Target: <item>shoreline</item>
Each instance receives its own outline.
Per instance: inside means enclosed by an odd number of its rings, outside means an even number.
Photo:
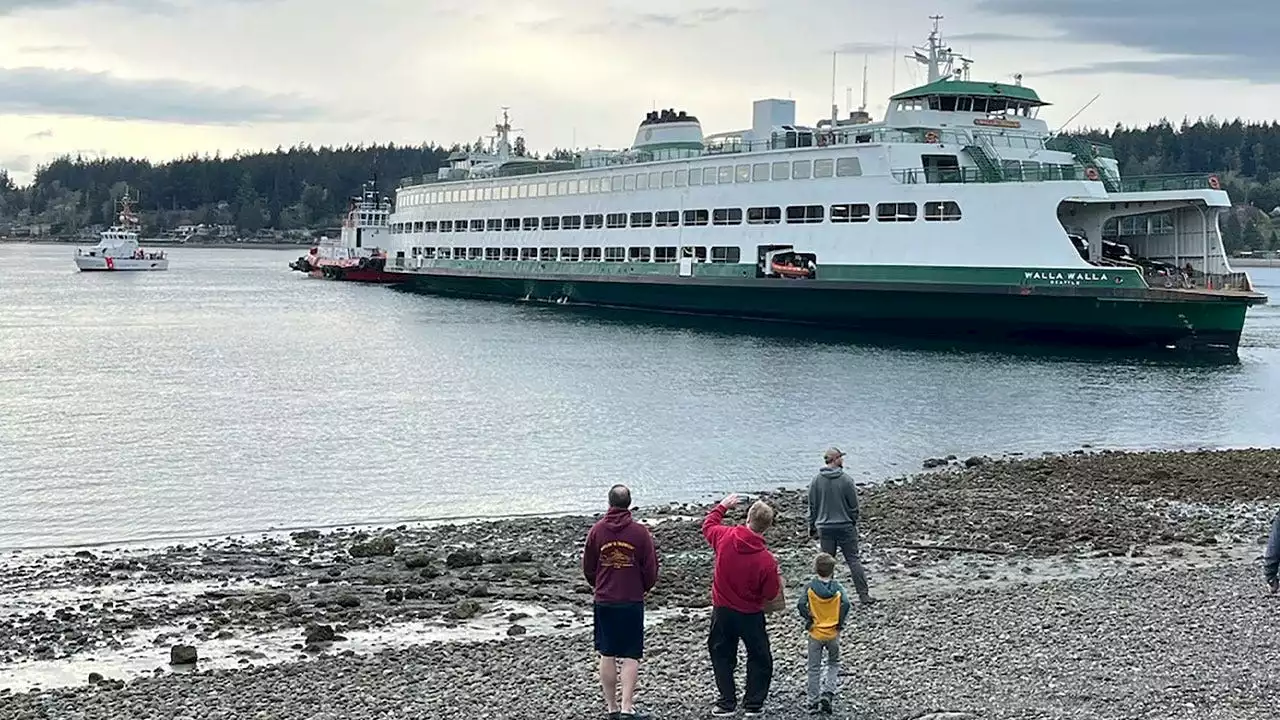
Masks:
[[[944,699],[960,711],[1002,718],[1141,717],[1145,701],[1169,703],[1161,717],[1264,718],[1271,699],[1230,687],[1241,661],[1255,669],[1280,660],[1280,641],[1259,647],[1249,630],[1276,606],[1262,588],[1258,542],[1280,500],[1280,450],[1099,453],[1014,459],[974,459],[861,489],[863,554],[880,605],[856,609],[848,652],[850,701],[864,718],[902,718]],[[0,678],[0,720],[66,714],[87,718],[175,716],[194,695],[199,717],[251,717],[253,699],[282,694],[285,714],[329,718],[305,694],[338,681],[333,717],[365,717],[345,696],[403,695],[411,716],[466,717],[494,691],[480,668],[525,663],[539,680],[564,688],[559,704],[537,694],[488,713],[498,717],[589,717],[599,703],[591,673],[589,589],[579,576],[580,544],[595,517],[569,514],[362,530],[303,530],[276,537],[227,539],[163,547],[0,555]],[[652,526],[663,566],[650,601],[652,658],[641,672],[645,706],[667,718],[702,717],[711,685],[704,655],[711,557],[697,530],[706,504],[671,503],[637,511]],[[807,536],[803,490],[754,492],[778,508],[778,524],[765,535],[785,575],[790,602],[808,575],[815,549]],[[773,694],[780,708],[799,707],[802,639],[790,612],[769,618],[778,663]],[[203,657],[193,673],[174,673],[167,663],[173,644],[193,644]],[[1244,714],[1216,715],[1201,697],[1206,682],[1229,697]],[[1060,689],[1046,694],[1010,682],[1031,668]],[[1121,669],[1156,662],[1158,675],[1181,690],[1151,689],[1144,674]],[[1110,694],[1133,698],[1132,716],[1105,702]],[[1106,691],[1087,701],[1079,693],[1097,687],[1098,672],[1109,677]],[[57,667],[79,677],[73,688],[54,678]],[[43,671],[44,691],[25,693]],[[106,677],[94,686],[84,683],[89,671]]]

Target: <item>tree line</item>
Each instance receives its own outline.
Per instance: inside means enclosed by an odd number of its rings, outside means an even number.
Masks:
[[[0,222],[46,225],[50,234],[71,234],[89,227],[111,223],[116,201],[126,187],[140,199],[138,209],[148,232],[186,224],[231,225],[247,235],[262,229],[295,230],[336,225],[366,180],[374,181],[379,191],[391,197],[402,178],[434,176],[453,151],[482,149],[483,140],[467,145],[382,145],[315,148],[309,145],[231,156],[190,156],[158,163],[136,158],[62,157],[38,168],[30,185],[18,188],[6,172],[0,170]],[[1109,130],[1087,129],[1076,134],[1112,146],[1125,176],[1185,173],[1218,173],[1237,208],[1223,224],[1230,250],[1280,247],[1269,213],[1280,206],[1280,123],[1221,122],[1211,117],[1175,125],[1165,119],[1144,128],[1117,126]],[[563,159],[570,153],[557,148],[546,155]],[[524,138],[516,138],[516,151],[524,154]]]

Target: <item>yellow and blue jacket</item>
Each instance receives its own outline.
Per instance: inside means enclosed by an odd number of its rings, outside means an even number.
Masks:
[[[843,628],[851,606],[842,586],[834,580],[824,580],[815,577],[797,601],[797,610],[806,624],[806,630],[814,640],[822,641],[835,639]]]

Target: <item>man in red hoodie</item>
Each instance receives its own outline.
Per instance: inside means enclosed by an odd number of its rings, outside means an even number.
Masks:
[[[737,495],[731,494],[708,513],[702,527],[702,533],[715,552],[712,586],[713,607],[708,645],[719,696],[712,712],[713,716],[730,716],[736,713],[737,697],[734,675],[739,641],[744,644],[747,655],[746,685],[742,700],[745,717],[761,717],[772,679],[772,660],[765,620],[764,608],[779,595],[781,588],[777,561],[766,547],[762,533],[773,525],[774,509],[762,501],[754,502],[748,512],[746,525],[723,526],[725,513],[738,504]]]
[[[652,536],[647,527],[633,520],[630,508],[632,500],[629,488],[616,484],[608,494],[609,508],[605,516],[595,523],[588,534],[583,559],[583,570],[587,583],[594,588],[594,646],[600,656],[599,670],[608,716],[612,720],[633,720],[640,717],[634,709],[634,695],[638,677],[639,662],[643,653],[645,595],[654,587],[658,574],[658,562]],[[621,671],[621,701],[618,697],[619,667]]]

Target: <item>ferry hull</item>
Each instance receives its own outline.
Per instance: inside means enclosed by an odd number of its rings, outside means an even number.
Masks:
[[[405,273],[405,289],[419,293],[605,307],[813,325],[886,335],[1111,348],[1174,348],[1196,352],[1236,354],[1248,304],[1243,299],[1220,295],[1126,290],[1095,290],[974,286],[928,286],[923,284],[828,282],[774,279],[694,280],[683,278],[610,279],[493,277],[445,271]]]
[[[159,271],[168,270],[168,258],[139,259],[129,258],[110,258],[108,263],[108,258],[81,255],[74,258],[79,271],[85,272],[102,271],[106,272],[123,271]]]

